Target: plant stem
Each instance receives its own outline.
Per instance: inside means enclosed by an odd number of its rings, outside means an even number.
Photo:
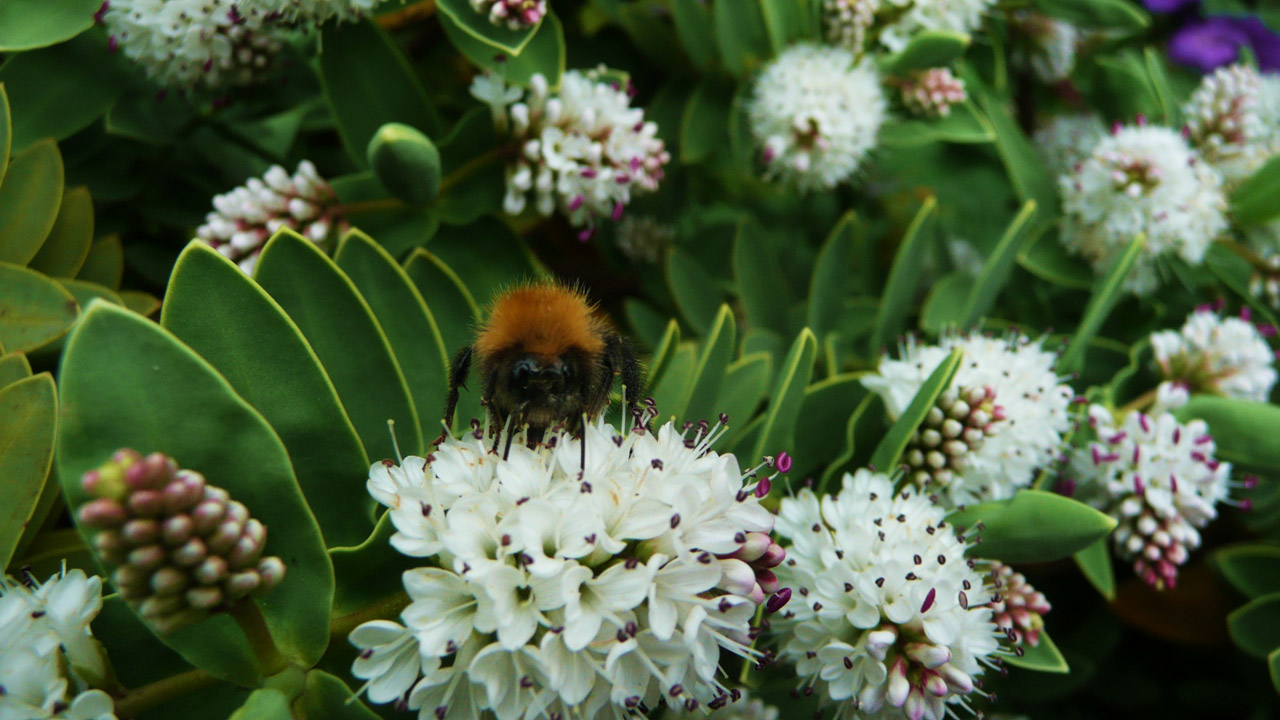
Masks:
[[[227,612],[234,619],[248,640],[258,662],[262,676],[271,676],[283,670],[288,663],[276,646],[260,610],[254,601],[246,599],[235,604]]]
[[[362,609],[334,619],[331,624],[331,644],[332,638],[345,637],[360,624],[369,620],[384,619],[394,617],[409,604],[410,600],[406,593],[400,591],[389,598]]]
[[[139,714],[170,700],[218,682],[216,678],[205,670],[193,669],[140,687],[129,691],[126,695],[115,702],[115,715],[123,719],[135,717]]]
[[[361,213],[402,208],[406,205],[397,198],[388,197],[375,200],[360,201],[332,206],[329,212],[334,215],[341,216],[347,216]]]
[[[1124,405],[1117,408],[1117,413],[1123,415],[1136,410],[1144,409],[1153,403],[1158,394],[1158,387],[1149,390],[1140,395]]]
[[[1237,255],[1248,262],[1256,269],[1266,271],[1272,270],[1267,261],[1256,252],[1250,248],[1234,240],[1227,239],[1218,241]]]
[[[474,157],[447,175],[442,179],[439,191],[441,195],[447,192],[454,186],[471,175],[477,170],[500,158],[504,149],[500,146]]]

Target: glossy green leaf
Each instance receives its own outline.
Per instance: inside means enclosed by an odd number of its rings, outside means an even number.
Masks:
[[[1139,235],[1129,245],[1111,264],[1106,272],[1097,281],[1077,331],[1059,361],[1058,367],[1061,372],[1075,372],[1081,370],[1088,345],[1123,294],[1123,285],[1133,265],[1143,250],[1145,239]]]
[[[948,388],[963,359],[963,349],[957,348],[933,369],[912,400],[877,445],[870,463],[881,472],[892,473],[897,467],[899,459],[916,430],[942,394]]]
[[[1280,593],[1280,547],[1272,545],[1252,544],[1224,548],[1213,555],[1214,562],[1224,577],[1240,592],[1251,599],[1274,593]]]
[[[145,317],[149,317],[161,308],[161,301],[150,293],[134,290],[123,290],[118,293],[125,307]]]
[[[461,118],[447,136],[439,144],[445,176],[442,181],[442,194],[435,208],[443,222],[458,225],[468,224],[485,215],[500,213],[505,184],[502,179],[505,173],[499,153],[499,143],[488,108],[474,108]]]
[[[259,689],[252,692],[241,707],[231,714],[228,720],[294,720],[294,716],[291,710],[289,698],[280,690],[268,687]]]
[[[0,505],[0,568],[8,565],[33,513],[51,467],[57,424],[57,395],[52,377],[46,372],[0,388],[0,476],[3,480],[5,502]]]
[[[322,655],[328,643],[329,611],[334,590],[332,568],[316,523],[298,487],[286,449],[261,415],[254,411],[212,367],[157,324],[109,303],[93,302],[67,342],[60,378],[61,409],[57,457],[58,475],[72,512],[87,499],[78,482],[84,473],[101,465],[118,449],[129,446],[142,453],[166,452],[182,466],[202,473],[211,484],[224,488],[270,529],[265,553],[281,557],[289,571],[283,583],[257,601],[277,645],[286,654],[310,666]],[[194,665],[241,684],[253,684],[258,674],[256,662],[232,620],[219,616],[161,638]]]
[[[680,420],[676,409],[683,406],[691,391],[698,361],[698,353],[693,343],[684,343],[675,349],[671,358],[665,365],[660,379],[651,386],[650,394],[655,401],[658,414],[654,421],[655,428],[668,420]]]
[[[947,520],[967,535],[980,537],[982,541],[971,550],[972,554],[1012,564],[1052,561],[1072,555],[1107,537],[1117,524],[1114,519],[1083,503],[1052,492],[1024,489],[1010,499],[973,505],[954,511]]]
[[[82,309],[87,306],[94,299],[101,299],[123,307],[123,301],[116,293],[101,285],[80,280],[68,279],[60,279],[56,281],[70,292]]]
[[[728,305],[722,305],[711,329],[703,340],[700,354],[693,375],[687,399],[678,411],[671,409],[680,419],[696,422],[703,419],[713,423],[721,410],[716,405],[725,377],[726,371],[737,345],[736,324],[732,311]]]
[[[1150,46],[1144,48],[1143,55],[1149,80],[1154,90],[1156,98],[1160,105],[1162,112],[1160,118],[1164,125],[1176,127],[1181,125],[1181,114],[1176,95],[1171,85],[1166,68],[1166,62],[1164,54],[1155,48]]]
[[[335,258],[338,265],[348,276],[368,302],[385,333],[404,374],[421,421],[424,445],[439,434],[439,423],[435,421],[444,406],[450,365],[448,353],[433,314],[405,271],[374,240],[354,229],[343,238]]]
[[[0,184],[5,179],[8,168],[12,145],[12,130],[11,111],[4,82],[0,82]]]
[[[337,677],[321,670],[311,670],[306,677],[306,688],[304,694],[294,705],[297,720],[378,720],[379,716],[367,707],[364,702],[355,696],[345,682]]]
[[[64,181],[62,160],[57,145],[50,139],[34,144],[13,156],[0,188],[0,262],[25,265],[34,258],[53,227],[60,207]]]
[[[1034,4],[1045,13],[1084,27],[1097,28],[1118,28],[1128,30],[1141,30],[1150,24],[1150,17],[1135,4],[1124,0],[1034,0]]]
[[[1017,124],[1004,100],[978,87],[969,89],[971,93],[976,92],[981,107],[994,131],[996,150],[1004,164],[1019,199],[1023,201],[1034,200],[1040,213],[1041,222],[1047,222],[1055,217],[1059,206],[1056,181],[1032,142]]]
[[[70,327],[78,315],[79,307],[73,296],[56,282],[40,274],[22,267],[0,263],[0,344],[9,350],[26,352],[40,348],[61,337]]]
[[[462,348],[470,345],[474,339],[474,328],[481,318],[481,312],[470,292],[450,266],[430,252],[418,248],[411,254],[405,265],[405,272],[417,288],[436,321],[445,348],[450,359]],[[472,379],[461,393],[454,420],[454,429],[468,427],[471,419],[483,419],[485,414],[481,404],[480,386]],[[439,426],[436,407],[422,410],[424,433],[431,434]]]
[[[43,138],[62,140],[85,128],[105,114],[127,86],[128,78],[122,71],[122,58],[109,52],[106,32],[96,30],[81,34],[67,42],[12,56],[0,68],[0,81],[5,81],[12,113],[13,149],[20,150]],[[56,87],[59,92],[49,92]]]
[[[128,687],[136,687],[192,669],[183,658],[157,639],[131,610],[118,594],[104,597],[101,610],[92,623],[92,634],[109,649],[112,666],[119,680]]]
[[[748,322],[754,327],[761,327],[788,335],[788,309],[791,304],[786,285],[778,271],[779,263],[768,243],[764,229],[751,220],[743,220],[738,225],[732,256],[732,262],[738,295],[745,310]]]
[[[1229,614],[1227,618],[1227,626],[1232,639],[1240,649],[1253,656],[1264,659],[1273,652],[1280,648],[1280,593],[1273,593],[1252,600]]]
[[[835,446],[843,448],[826,467],[818,483],[818,489],[820,493],[834,492],[833,479],[842,472],[850,472],[859,467],[863,467],[868,462],[875,443],[862,441],[868,440],[873,436],[878,440],[883,431],[883,417],[885,410],[883,402],[879,396],[873,393],[866,393],[844,425],[843,442]]]
[[[297,326],[274,300],[231,262],[203,243],[190,243],[176,263],[163,306],[161,324],[217,370],[246,402],[263,415],[288,450],[295,474],[329,546],[359,543],[368,533],[371,525],[359,508],[370,505],[364,484],[370,462],[327,374]]]
[[[698,335],[705,334],[711,326],[720,306],[726,299],[715,281],[696,259],[680,249],[674,249],[668,254],[666,270],[667,280],[676,304],[684,318]]]
[[[1116,583],[1110,547],[1109,538],[1104,537],[1085,548],[1074,553],[1073,559],[1089,583],[1107,600],[1114,600],[1116,593]]]
[[[1015,260],[1024,247],[1034,237],[1033,224],[1038,209],[1034,200],[1027,200],[1011,222],[995,248],[987,259],[977,277],[964,306],[961,323],[963,327],[972,327],[991,311],[1000,292],[1008,281],[1013,269]]]
[[[488,46],[490,55],[500,52],[510,55],[519,55],[532,38],[544,19],[539,25],[515,30],[509,28],[504,24],[500,25],[492,23],[485,13],[477,12],[468,0],[437,0],[437,7],[441,13],[473,39]]]
[[[720,83],[708,80],[699,83],[690,96],[681,118],[679,144],[679,161],[687,165],[698,164],[723,153],[725,136],[729,129],[732,111],[733,94],[731,90]]]
[[[793,459],[791,477],[802,480],[818,476],[835,457],[834,449],[843,445],[849,420],[868,392],[856,374],[839,374],[812,384],[806,390],[796,427],[794,451],[789,451]]]
[[[810,15],[816,8],[809,3],[798,0],[758,0],[771,44],[775,55],[780,53],[793,43],[803,40],[812,26]]]
[[[913,71],[949,65],[963,54],[971,42],[971,37],[966,33],[946,31],[925,30],[915,33],[906,47],[901,51],[885,59],[882,67],[887,73],[900,75]]]
[[[553,88],[558,87],[566,65],[566,46],[562,24],[554,12],[549,12],[517,56],[496,50],[493,46],[474,37],[452,17],[446,14],[441,16],[441,24],[450,43],[469,60],[481,68],[500,74],[508,83],[526,85],[534,74],[542,74]],[[480,18],[479,14],[469,10],[470,16]]]
[[[13,52],[48,46],[74,37],[94,25],[94,14],[102,4],[97,0],[60,0],[56,3],[45,0],[8,0],[0,4],[0,52]]]
[[[962,144],[973,144],[994,142],[995,136],[994,129],[970,99],[951,106],[949,114],[945,117],[929,119],[897,119],[882,126],[878,141],[888,147],[912,147],[935,142],[946,142]]]
[[[0,388],[6,387],[20,380],[30,377],[32,373],[30,365],[24,353],[14,352],[0,357]]]
[[[723,67],[734,75],[743,76],[754,71],[770,58],[773,52],[772,42],[760,6],[757,2],[744,1],[742,2],[716,3],[712,5],[714,31],[714,40],[720,49]]]
[[[443,226],[431,242],[430,251],[457,274],[479,306],[487,306],[499,292],[518,284],[534,280],[536,275],[533,259],[525,242],[506,225],[495,217],[484,217],[464,226]]]
[[[855,253],[858,234],[860,230],[856,213],[849,211],[843,215],[829,234],[815,262],[809,290],[807,323],[817,338],[825,338],[827,334],[836,328],[842,300],[852,292],[854,266],[858,259]]]
[[[420,425],[404,376],[385,335],[367,302],[344,272],[312,243],[289,231],[281,230],[267,243],[255,271],[255,279],[288,314],[311,346],[333,384],[369,458],[376,459],[396,457],[387,421],[394,420],[401,448],[406,454],[420,454],[422,449]]]
[[[94,221],[92,199],[86,187],[67,188],[62,195],[59,209],[50,232],[33,259],[29,262],[29,267],[51,277],[71,278],[76,276],[88,256],[93,239]]]
[[[809,328],[804,328],[796,337],[769,393],[769,405],[752,452],[743,458],[744,463],[754,463],[766,455],[774,455],[783,451],[791,452],[795,446],[795,432],[805,396],[805,390],[809,385],[817,352],[817,340]]]
[[[678,322],[673,319],[669,319],[662,336],[655,346],[646,369],[646,379],[647,385],[646,392],[650,392],[657,384],[680,343],[681,336]]]
[[[442,129],[439,120],[413,70],[387,34],[370,20],[356,23],[328,24],[321,31],[319,70],[322,85],[344,146],[353,162],[359,167],[365,167],[367,146],[379,127],[390,122],[400,122],[418,129],[430,136],[438,136]]]
[[[389,512],[384,512],[370,535],[359,544],[348,547],[335,548],[330,551],[337,581],[333,612],[338,617],[367,610],[376,605],[392,602],[398,597],[405,597],[401,577],[404,571],[421,565],[421,561],[402,554],[390,545],[390,540],[395,531]]]
[[[438,196],[442,174],[441,158],[438,150],[432,140],[415,128],[399,123],[389,123],[380,127],[371,140],[367,150],[367,161],[381,184],[396,197],[411,205],[425,206]]]
[[[929,333],[937,334],[949,328],[965,328],[968,324],[964,322],[964,313],[966,305],[976,288],[975,277],[963,272],[954,272],[946,275],[935,282],[924,302],[920,315],[919,326]]]
[[[1272,157],[1260,168],[1231,192],[1229,198],[1230,212],[1233,220],[1240,225],[1255,225],[1270,221],[1280,214],[1275,198],[1280,191],[1280,155]]]
[[[714,30],[712,12],[709,4],[696,0],[672,0],[671,10],[676,32],[687,54],[697,67],[704,70],[713,67],[718,60],[717,45],[711,40]]]
[[[755,415],[757,409],[765,399],[773,369],[772,356],[766,353],[756,353],[741,358],[728,366],[715,408],[717,416],[722,413],[729,418],[725,440],[726,444],[732,443]]]
[[[923,263],[934,234],[936,199],[930,196],[922,205],[898,246],[879,308],[870,346],[873,352],[886,347],[903,331],[912,301],[922,276]]]
[[[1206,395],[1194,395],[1188,403],[1175,411],[1175,415],[1182,423],[1197,417],[1207,422],[1215,443],[1215,457],[1252,470],[1275,472],[1280,471],[1280,446],[1274,441],[1280,431],[1280,407],[1270,404]]]
[[[377,238],[380,244],[394,256],[400,256],[413,248],[422,246],[433,237],[440,225],[441,215],[437,206],[413,207],[388,197],[388,190],[377,180],[372,171],[364,171],[335,178],[331,184],[340,203],[356,206],[349,214],[350,223]]]
[[[1059,674],[1066,674],[1072,671],[1070,666],[1047,632],[1042,631],[1039,636],[1037,645],[1033,646],[1024,641],[1019,647],[1023,654],[1006,655],[1004,661],[1010,665],[1026,670]]]
[[[1024,246],[1018,256],[1018,262],[1024,269],[1041,278],[1062,286],[1081,289],[1089,289],[1095,281],[1095,276],[1089,265],[1082,259],[1069,253],[1061,243],[1056,232],[1051,231],[1041,233]]]
[[[623,315],[626,319],[633,338],[638,341],[639,346],[645,348],[655,348],[660,342],[670,319],[665,314],[657,310],[647,303],[636,298],[628,297],[623,300]]]
[[[113,234],[100,238],[91,245],[87,256],[76,276],[76,279],[99,284],[113,290],[119,289],[122,281],[124,266],[123,246],[118,235]]]

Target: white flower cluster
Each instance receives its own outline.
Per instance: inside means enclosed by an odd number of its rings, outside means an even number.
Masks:
[[[600,69],[586,72],[570,71],[563,73],[560,90],[553,95],[544,76],[534,75],[527,91],[507,86],[501,78],[491,74],[477,75],[471,86],[471,95],[489,104],[499,131],[509,132],[517,151],[507,168],[504,210],[514,216],[524,211],[529,193],[534,192],[537,212],[548,217],[558,208],[574,226],[584,227],[579,239],[589,239],[600,217],[618,221],[632,194],[655,191],[670,157],[652,121],[646,121],[643,109],[630,107],[629,93],[615,83],[605,82]]]
[[[931,117],[945,117],[949,115],[952,105],[964,102],[968,98],[963,80],[954,76],[948,68],[931,68],[926,70],[914,72],[901,82],[901,95],[904,106],[914,114]]]
[[[1069,250],[1086,258],[1100,273],[1139,235],[1145,236],[1145,245],[1124,285],[1127,290],[1144,295],[1158,287],[1157,259],[1176,254],[1192,265],[1200,264],[1210,243],[1227,228],[1226,203],[1218,174],[1193,152],[1178,132],[1167,128],[1140,125],[1119,128],[1095,145],[1088,157],[1059,179],[1065,215],[1062,228],[1062,240]]]
[[[939,491],[939,498],[946,506],[1009,498],[1019,488],[1029,486],[1036,471],[1058,457],[1063,435],[1070,426],[1068,409],[1075,394],[1069,386],[1061,383],[1053,368],[1056,357],[1042,348],[1041,343],[1016,333],[1002,338],[975,334],[946,334],[937,345],[920,345],[910,337],[902,348],[900,359],[883,358],[876,373],[863,377],[863,385],[883,398],[890,417],[895,419],[905,410],[934,369],[958,346],[965,355],[949,388],[965,394],[981,388],[992,406],[985,411],[989,418],[979,447],[963,458],[963,465],[943,488],[929,487],[929,492]]]
[[[859,717],[941,720],[968,706],[971,694],[979,695],[974,681],[998,650],[1001,633],[993,622],[990,589],[964,553],[968,546],[944,520],[945,511],[911,489],[896,497],[889,477],[863,469],[844,477],[840,493],[820,498],[808,489],[783,500],[776,528],[791,541],[779,576],[800,596],[772,626],[782,635],[781,657],[794,663],[804,685],[816,687],[825,700],[840,703]]]
[[[1247,311],[1243,317],[1223,317],[1209,308],[1200,308],[1191,314],[1179,331],[1167,330],[1153,333],[1150,340],[1155,358],[1163,373],[1165,381],[1186,386],[1192,391],[1213,393],[1227,397],[1266,402],[1277,379],[1277,373],[1274,367],[1276,356],[1257,326],[1250,322]]]
[[[1055,116],[1034,134],[1034,144],[1052,174],[1062,176],[1072,172],[1078,168],[1101,140],[1107,136],[1107,129],[1100,116],[1091,113],[1085,114]]]
[[[111,0],[102,19],[110,36],[111,48],[119,47],[128,58],[141,65],[148,76],[163,86],[184,89],[200,87],[214,89],[250,85],[262,80],[271,69],[287,38],[287,29],[257,14],[242,15],[233,0]]]
[[[261,179],[251,177],[245,185],[213,198],[214,211],[207,214],[205,224],[197,228],[197,238],[211,245],[226,257],[236,262],[247,273],[252,273],[264,244],[278,230],[286,227],[295,230],[313,242],[321,244],[328,240],[335,228],[341,230],[347,223],[333,212],[338,197],[310,161],[302,161],[292,176],[281,166],[272,166]]]
[[[336,22],[356,21],[370,13],[387,0],[237,0],[238,6],[248,13],[255,13],[276,18],[291,23],[318,25],[336,18]]]
[[[113,699],[104,691],[86,687],[106,680],[107,670],[102,650],[92,635],[89,626],[102,607],[101,578],[91,577],[79,569],[61,572],[40,585],[29,579],[25,584],[6,577],[0,581],[0,718],[20,720],[115,720]]]
[[[1280,150],[1280,78],[1270,75],[1262,75],[1254,68],[1241,64],[1221,68],[1204,78],[1183,109],[1190,141],[1207,161],[1221,174],[1226,185],[1232,187],[1247,178]]]
[[[1082,497],[1120,522],[1113,535],[1116,551],[1124,559],[1133,561],[1137,576],[1158,589],[1175,585],[1178,567],[1200,543],[1199,529],[1218,515],[1214,506],[1227,497],[1231,465],[1214,459],[1215,444],[1202,420],[1193,420],[1183,426],[1168,412],[1155,416],[1133,411],[1119,423],[1108,409],[1096,405],[1090,408],[1089,420],[1099,439],[1077,453],[1071,465],[1079,478],[1087,483],[1082,488]]]
[[[769,538],[775,519],[759,502],[770,481],[741,472],[736,458],[708,450],[718,431],[701,423],[692,434],[679,432],[669,423],[655,434],[636,430],[623,434],[601,421],[585,427],[585,462],[582,442],[560,431],[532,449],[518,436],[506,459],[490,451],[481,431],[443,442],[431,456],[372,466],[368,491],[388,508],[397,531],[390,542],[403,554],[424,559],[424,566],[405,572],[404,583],[412,602],[401,615],[405,627],[382,620],[359,627],[350,638],[362,651],[352,673],[368,681],[368,697],[375,702],[401,701],[424,717],[471,718],[488,709],[500,720],[569,717],[622,717],[663,703],[688,710],[725,705],[731,694],[716,678],[721,649],[751,659],[751,621],[759,604],[778,587],[770,568],[783,561],[783,550]]]
[[[1077,44],[1079,40],[1079,32],[1074,25],[1042,13],[1029,10],[1019,10],[1014,13],[1012,22],[1025,36],[1026,47],[1018,47],[1014,57],[1030,66],[1040,80],[1047,83],[1058,82],[1067,78],[1075,66]]]
[[[493,24],[507,27],[513,30],[519,30],[536,26],[547,13],[547,5],[546,0],[470,0],[471,7],[477,12],[486,15]]]
[[[751,131],[762,152],[769,176],[794,182],[802,190],[829,189],[850,178],[861,166],[875,144],[877,134],[886,114],[886,103],[877,73],[871,61],[856,63],[853,54],[844,49],[801,44],[786,50],[766,67],[755,82],[749,113]]]
[[[983,14],[994,4],[994,0],[823,0],[824,24],[828,41],[850,49],[860,54],[867,40],[873,38],[888,52],[900,52],[920,31],[946,31],[968,33],[981,26]]]

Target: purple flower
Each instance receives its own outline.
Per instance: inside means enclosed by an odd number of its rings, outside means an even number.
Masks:
[[[1148,10],[1159,13],[1171,13],[1176,12],[1186,7],[1199,4],[1200,0],[1143,0],[1143,3]]]
[[[1249,47],[1257,59],[1260,70],[1267,71],[1280,69],[1280,36],[1268,28],[1256,17],[1235,17],[1217,16],[1186,24],[1171,37],[1168,51],[1170,58],[1179,63],[1207,73],[1217,68],[1238,61],[1242,47]]]

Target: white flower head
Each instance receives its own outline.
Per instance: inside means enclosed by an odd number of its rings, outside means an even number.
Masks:
[[[1018,48],[1015,55],[1016,59],[1030,66],[1042,82],[1052,83],[1066,79],[1074,68],[1076,57],[1076,47],[1079,40],[1079,32],[1074,25],[1042,13],[1029,10],[1019,10],[1013,14],[1013,23],[1024,33],[1026,46]]]
[[[1089,421],[1098,439],[1077,452],[1072,461],[1072,472],[1083,481],[1080,496],[1120,522],[1112,536],[1118,556],[1133,562],[1137,575],[1158,589],[1175,585],[1178,567],[1201,542],[1198,530],[1217,516],[1216,504],[1227,499],[1231,466],[1214,458],[1215,444],[1204,421],[1196,419],[1182,425],[1169,412],[1156,416],[1134,411],[1119,421],[1105,408],[1096,404],[1090,408]]]
[[[207,214],[205,224],[197,228],[197,239],[208,243],[226,257],[236,262],[247,273],[252,273],[264,244],[277,230],[287,227],[294,230],[312,242],[323,246],[347,225],[344,218],[336,214],[337,196],[328,183],[320,176],[312,162],[303,160],[292,177],[282,166],[272,166],[261,179],[251,177],[245,185],[213,198],[214,211]]]
[[[862,469],[844,476],[840,493],[820,498],[808,489],[783,500],[776,528],[791,541],[778,575],[799,597],[772,626],[781,636],[781,657],[795,664],[802,683],[816,687],[825,701],[850,709],[872,717],[940,720],[967,706],[977,678],[999,650],[1000,632],[993,621],[990,587],[964,554],[968,546],[945,520],[945,511],[912,488],[895,496],[892,481],[885,475]]]
[[[568,71],[563,74],[559,91],[552,94],[545,77],[535,74],[526,91],[509,87],[494,75],[478,75],[470,87],[473,96],[489,105],[498,129],[509,134],[515,152],[507,166],[504,211],[515,216],[524,211],[532,194],[537,212],[548,217],[558,209],[575,227],[581,227],[580,240],[589,239],[601,219],[619,220],[632,195],[656,191],[670,157],[657,133],[656,123],[646,120],[643,109],[630,107],[630,90],[606,79],[603,67],[589,71]]]
[[[1191,314],[1179,331],[1165,330],[1151,335],[1152,351],[1166,381],[1185,386],[1191,391],[1212,393],[1227,397],[1266,402],[1277,379],[1275,364],[1276,355],[1266,341],[1260,327],[1250,322],[1247,308],[1241,317],[1225,317],[1207,307],[1201,307]],[[1274,329],[1264,325],[1273,335]]]
[[[775,519],[758,501],[770,487],[758,468],[742,473],[734,456],[717,454],[708,447],[722,428],[703,425],[681,434],[670,423],[654,433],[636,430],[623,434],[601,420],[586,426],[582,441],[558,430],[531,448],[519,434],[505,457],[491,451],[483,430],[443,441],[429,457],[374,464],[368,482],[371,495],[388,508],[396,530],[392,546],[425,563],[402,576],[411,602],[397,623],[378,621],[360,626],[351,637],[362,652],[353,669],[375,703],[403,699],[409,708],[444,717],[474,717],[487,710],[501,720],[623,714],[662,703],[687,710],[726,704],[731,692],[716,678],[721,650],[755,659],[750,640],[755,609],[780,588],[772,571],[785,555],[769,536]],[[784,600],[769,600],[775,610]]]
[[[1247,178],[1280,150],[1280,80],[1259,74],[1255,68],[1242,64],[1220,68],[1204,78],[1183,109],[1187,122],[1186,128],[1191,143],[1199,152],[1222,176],[1226,186],[1232,187]]]
[[[895,419],[904,411],[932,372],[957,347],[965,353],[952,383],[918,435],[919,462],[904,454],[904,461],[918,469],[949,469],[949,474],[934,472],[911,478],[948,505],[1009,498],[1019,488],[1029,486],[1036,471],[1057,458],[1064,434],[1070,425],[1068,410],[1075,393],[1053,371],[1056,356],[1044,350],[1041,343],[1018,334],[996,337],[975,334],[946,334],[937,345],[922,345],[908,337],[897,359],[883,358],[876,374],[863,377],[863,384],[883,399],[890,417]]]
[[[876,137],[886,113],[886,103],[877,73],[871,61],[856,62],[853,54],[845,49],[802,44],[787,49],[767,66],[756,80],[749,108],[750,127],[767,167],[767,175],[793,182],[802,190],[829,189],[850,178],[860,169],[876,142]]]
[[[233,0],[110,0],[102,17],[113,48],[119,47],[129,59],[141,65],[148,76],[164,87],[182,89],[201,88],[216,89],[249,85],[259,82],[270,72],[288,37],[288,29],[256,14],[242,15]]]
[[[1173,129],[1138,125],[1117,128],[1111,135],[1101,140],[1077,167],[1059,178],[1065,214],[1061,238],[1069,250],[1084,257],[1101,273],[1137,235],[1145,236],[1145,244],[1124,287],[1138,294],[1147,294],[1159,286],[1156,259],[1176,254],[1191,265],[1200,264],[1211,241],[1226,229],[1226,202],[1218,174],[1190,149],[1184,139]]]
[[[332,19],[338,22],[354,22],[368,15],[388,0],[237,0],[238,6],[246,13],[303,25],[320,25]]]
[[[1060,176],[1073,172],[1092,152],[1097,143],[1107,136],[1107,129],[1100,116],[1091,113],[1074,115],[1056,115],[1034,134],[1034,143],[1052,174]]]
[[[41,584],[28,577],[24,583],[7,577],[0,578],[0,689],[0,718],[17,718],[81,720],[115,720],[113,701],[105,692],[89,687],[106,681],[107,667],[103,650],[91,634],[90,624],[102,607],[101,578],[88,576],[80,569],[64,570]]]

